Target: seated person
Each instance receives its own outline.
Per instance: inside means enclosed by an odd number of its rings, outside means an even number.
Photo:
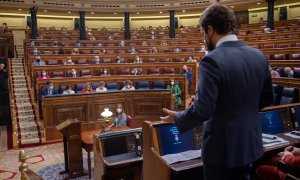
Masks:
[[[75,47],[81,47],[81,44],[78,40],[75,45]]]
[[[155,47],[153,47],[150,51],[150,53],[157,54],[158,52],[157,48]]]
[[[83,93],[87,93],[94,92],[93,87],[92,89],[91,83],[87,82],[84,86],[82,90],[79,92]]]
[[[283,172],[276,167],[280,160],[281,161],[287,165],[292,172],[288,172],[295,176],[300,177],[300,170],[299,172],[300,166],[300,148],[290,146],[285,148],[284,152],[279,153],[278,155],[272,158],[268,164],[269,165],[263,165],[259,166],[256,170],[256,179],[259,180],[285,180],[286,178],[286,172]]]
[[[88,39],[93,41],[97,39],[93,36],[92,36]]]
[[[126,46],[125,45],[125,42],[122,40],[119,45],[122,47]]]
[[[71,77],[79,77],[78,73],[77,75],[77,70],[75,69],[71,69],[70,75],[69,73],[68,76]]]
[[[136,37],[135,35],[131,37],[132,40],[136,40],[137,39],[137,35]]]
[[[176,53],[182,53],[182,51],[178,46],[176,49],[175,48],[173,52]]]
[[[105,88],[105,83],[102,81],[100,81],[99,86],[100,87],[96,88],[96,92],[106,92],[107,90],[106,86]]]
[[[110,127],[114,127],[127,126],[127,117],[125,113],[124,112],[122,104],[117,104],[116,113],[115,119],[112,125],[110,125]]]
[[[133,68],[133,70],[131,72],[132,75],[141,75],[142,74],[141,70],[140,72],[138,68]]]
[[[293,69],[292,71],[291,67],[285,67],[284,70],[284,72],[288,78],[293,78],[294,74]]]
[[[73,91],[71,86],[67,85],[65,91],[63,91],[63,94],[74,94],[75,93],[74,89]]]
[[[109,76],[110,75],[108,69],[105,68],[103,71],[101,69],[100,76]]]
[[[41,54],[39,50],[35,47],[32,52],[32,55],[40,55]]]
[[[173,79],[170,79],[170,83],[167,87],[167,89],[171,91],[171,93],[175,98],[175,103],[174,110],[176,111],[181,103],[181,96],[180,98],[181,92],[180,87],[176,84],[175,83],[175,79],[171,78]]]
[[[108,38],[108,40],[114,40],[113,36],[109,35]]]
[[[36,78],[41,79],[48,79],[51,77],[49,76],[48,76],[46,71],[43,70],[39,76]]]
[[[41,92],[41,97],[55,95],[57,94],[57,90],[58,89],[54,88],[53,84],[50,80],[48,81],[47,82],[47,87],[44,87]]]
[[[205,45],[202,45],[200,51],[198,52],[204,52],[206,56],[208,54],[208,50],[207,52],[206,47]]]
[[[280,77],[279,73],[275,70],[274,71],[270,65],[269,64],[269,68],[271,75],[272,78],[279,77]]]
[[[120,56],[118,56],[115,58],[115,62],[118,64],[122,63],[121,62],[121,60]]]
[[[100,63],[100,59],[99,56],[94,56],[93,63],[95,64],[99,64]]]
[[[54,41],[52,45],[54,47],[58,47],[58,42],[56,41]]]
[[[63,48],[59,48],[58,53],[59,54],[65,54]]]
[[[71,55],[72,53],[72,55],[79,54],[79,49],[78,48],[74,48],[72,51]]]
[[[140,56],[135,56],[134,63],[142,63],[142,60],[138,57]]]
[[[151,39],[155,39],[157,38],[153,35],[151,35]]]
[[[153,30],[153,28],[154,27],[150,26],[149,25],[148,30]]]
[[[68,56],[66,62],[65,60],[64,65],[74,65],[74,63],[71,58],[71,56]]]
[[[272,30],[270,28],[266,27],[265,29],[264,27],[264,33],[271,33]]]
[[[40,56],[37,56],[35,60],[32,65],[33,66],[45,66],[46,65],[44,61],[42,61]]]
[[[134,47],[132,47],[130,51],[131,54],[133,54],[137,53]]]
[[[133,86],[133,82],[129,80],[127,80],[124,87],[123,86],[122,90],[135,90],[135,87]]]
[[[101,47],[103,46],[101,42],[98,42],[96,46]]]
[[[192,87],[192,75],[193,77],[192,73],[189,68],[185,65],[183,67],[183,75],[184,73],[188,81],[188,89],[190,90]]]
[[[55,30],[55,26],[51,26],[49,29],[49,30],[54,31]]]
[[[35,46],[35,42],[33,41],[30,42],[30,47],[34,47]]]
[[[101,50],[101,48],[98,53],[99,54],[105,54],[106,52],[106,50],[104,49]]]
[[[142,46],[147,46],[148,45],[146,41],[143,41],[141,45]]]
[[[195,60],[193,56],[189,56],[188,60],[186,61],[189,63],[197,62],[196,58]]]
[[[164,39],[161,43],[162,46],[167,46],[168,44]]]

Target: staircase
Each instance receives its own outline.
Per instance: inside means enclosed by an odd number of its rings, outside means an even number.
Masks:
[[[10,73],[9,82],[9,86],[11,94],[10,95],[12,110],[13,132],[18,135],[16,137],[19,147],[23,147],[29,145],[34,145],[42,143],[42,127],[39,121],[39,117],[37,107],[35,102],[34,104],[34,99],[32,91],[30,87],[30,83],[26,75],[25,71],[24,63],[22,58],[14,58],[9,61],[9,75]]]
[[[22,45],[18,45],[17,44],[16,49],[17,58],[22,58],[20,59],[24,58],[24,47]]]

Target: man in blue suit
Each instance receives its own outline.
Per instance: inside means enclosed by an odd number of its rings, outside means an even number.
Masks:
[[[271,105],[273,101],[273,96],[272,81],[267,61],[263,53],[256,49],[249,47],[243,42],[238,40],[235,34],[236,30],[236,21],[234,13],[225,6],[218,3],[215,3],[206,9],[203,13],[200,20],[200,24],[205,34],[205,39],[209,52],[200,62],[198,90],[193,104],[185,110],[180,112],[171,111],[167,109],[162,109],[167,113],[167,117],[161,117],[161,119],[169,122],[175,122],[180,132],[188,130],[200,123],[204,122],[204,127],[202,147],[202,156],[204,164],[204,176],[206,180],[249,180],[251,170],[252,162],[260,158],[263,154],[261,123],[259,119],[259,110],[266,106]]]
[[[41,91],[41,101],[43,96],[47,96],[56,95],[57,93],[57,91],[54,87],[52,82],[51,81],[47,81],[47,87],[44,87]]]

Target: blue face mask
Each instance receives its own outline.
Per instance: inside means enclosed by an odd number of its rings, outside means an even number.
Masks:
[[[291,78],[293,77],[294,73],[292,70],[288,72],[288,77]]]
[[[99,63],[100,61],[100,59],[96,58],[95,61],[95,63]]]

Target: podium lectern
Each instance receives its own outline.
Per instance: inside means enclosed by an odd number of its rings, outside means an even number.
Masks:
[[[108,132],[98,135],[94,135],[94,170],[94,179],[109,180],[117,180],[121,179],[126,180],[141,180],[143,155],[142,157],[142,128],[132,129],[119,131],[115,131]]]
[[[61,132],[63,136],[64,150],[65,167],[65,171],[61,172],[62,173],[66,173],[69,175],[64,179],[68,179],[78,177],[85,175],[84,173],[83,164],[82,152],[81,139],[81,123],[77,120],[73,120],[69,119],[56,126],[56,129]]]
[[[162,156],[166,154],[173,154],[181,152],[188,150],[197,150],[201,149],[202,131],[202,125],[197,126],[192,130],[183,136],[182,136],[173,132],[177,129],[174,124],[166,123],[161,121],[153,122],[145,121],[143,124],[143,153],[144,151],[143,160],[143,180],[174,180],[191,179],[195,179],[199,180],[203,179],[203,162],[200,158],[169,164],[164,160]],[[169,138],[174,135],[173,139]],[[176,141],[179,143],[172,143]]]

